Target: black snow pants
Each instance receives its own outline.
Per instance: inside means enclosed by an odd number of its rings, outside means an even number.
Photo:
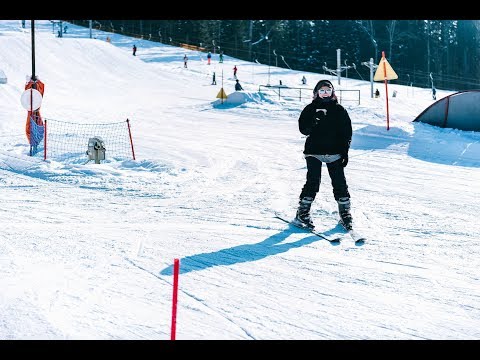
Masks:
[[[311,197],[314,199],[320,188],[321,178],[322,162],[316,158],[311,156],[306,156],[307,169],[306,182],[304,185],[300,195],[300,199],[307,197]],[[345,197],[350,198],[346,181],[343,164],[341,158],[339,160],[326,164],[333,189],[334,198],[338,201],[339,198]]]

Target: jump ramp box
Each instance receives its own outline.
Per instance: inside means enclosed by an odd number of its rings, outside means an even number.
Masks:
[[[455,93],[438,100],[427,108],[413,121],[426,123],[443,128],[454,128],[459,130],[472,131],[480,131],[480,90],[469,90]]]

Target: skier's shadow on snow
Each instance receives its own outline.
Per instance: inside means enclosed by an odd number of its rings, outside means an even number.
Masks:
[[[245,262],[257,261],[266,257],[286,252],[292,249],[311,244],[318,241],[328,241],[315,235],[307,236],[294,242],[282,243],[286,238],[293,234],[303,233],[307,235],[310,234],[292,225],[288,225],[288,228],[280,232],[269,237],[263,241],[255,244],[241,245],[213,252],[193,255],[180,259],[180,273],[184,274],[193,271],[200,271],[211,267],[218,266],[232,265]],[[160,272],[160,275],[173,275],[173,264]],[[330,244],[334,246],[340,245],[332,241]],[[333,232],[334,228],[325,233]]]

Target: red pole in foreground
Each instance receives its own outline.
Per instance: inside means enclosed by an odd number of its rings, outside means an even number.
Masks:
[[[384,76],[386,100],[387,121],[387,130],[389,130],[389,116],[388,97],[388,92],[387,79],[386,68],[386,64],[384,61],[383,65],[384,69]],[[385,53],[386,52],[382,51],[382,58],[385,58]]]
[[[171,333],[171,340],[175,340],[176,332],[176,322],[177,306],[178,290],[178,286],[179,264],[179,259],[174,259],[174,274],[173,291],[172,312]]]
[[[129,124],[129,120],[128,117],[126,121],[127,123],[128,129],[130,141],[131,147],[132,152],[133,160],[137,160],[135,158],[135,154],[134,150],[132,137],[131,133],[130,122]]]

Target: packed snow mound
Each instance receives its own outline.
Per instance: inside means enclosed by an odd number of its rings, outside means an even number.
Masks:
[[[241,105],[247,102],[254,102],[259,103],[257,102],[267,101],[264,95],[258,92],[254,93],[242,91],[236,91],[227,95],[227,99],[221,99],[217,99],[213,104],[214,106],[223,105],[236,106]]]

